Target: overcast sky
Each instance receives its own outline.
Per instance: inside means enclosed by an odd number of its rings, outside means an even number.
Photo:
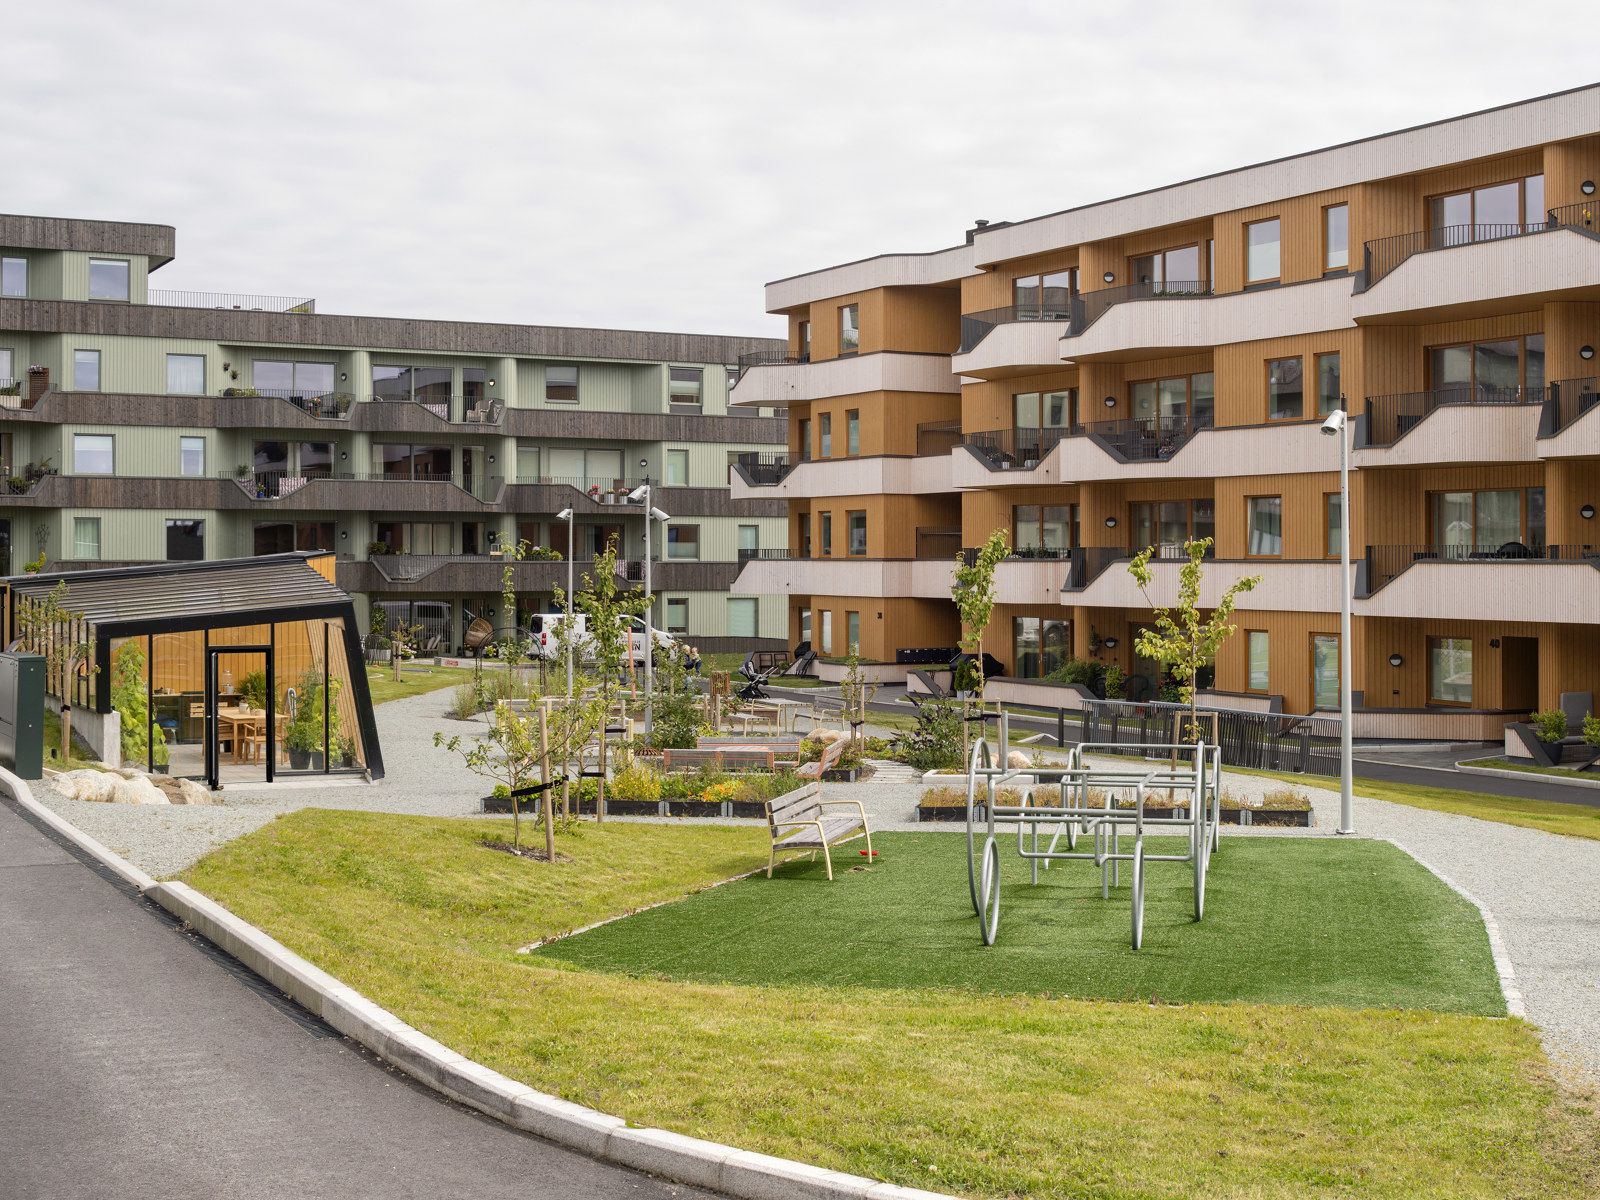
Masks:
[[[61,0],[27,5],[7,4],[5,86],[0,88],[0,211],[175,224],[179,257],[152,280],[159,287],[316,297],[319,311],[727,333],[781,334],[778,320],[763,314],[763,282],[876,253],[935,249],[958,242],[974,218],[1016,219],[1600,80],[1599,17],[1574,4],[1271,3],[975,2],[638,3],[631,0],[497,3],[192,3],[173,0]]]

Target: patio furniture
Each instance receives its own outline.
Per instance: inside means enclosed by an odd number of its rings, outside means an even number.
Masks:
[[[769,746],[743,745],[736,747],[701,749],[685,749],[669,748],[662,751],[662,769],[668,772],[686,769],[698,769],[701,765],[710,764],[721,770],[740,768],[774,770],[776,752]]]
[[[794,773],[800,777],[818,781],[830,770],[836,767],[842,757],[847,741],[842,738],[829,744],[816,762],[802,764]]]
[[[858,833],[865,836],[869,861],[872,855],[869,827],[863,805],[857,800],[822,800],[820,783],[811,782],[798,789],[766,802],[770,835],[768,878],[772,877],[777,849],[811,849],[813,863],[818,849],[824,854],[829,881],[833,879],[830,846],[855,838]],[[828,808],[855,808],[855,815],[831,816],[824,812]]]

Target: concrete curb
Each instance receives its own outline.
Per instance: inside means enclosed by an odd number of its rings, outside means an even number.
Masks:
[[[1476,761],[1489,761],[1468,759],[1456,762],[1456,770],[1463,773],[1522,781],[1531,780],[1563,786],[1593,789],[1600,789],[1600,778],[1585,779],[1552,775],[1541,772],[1525,772],[1468,765]]]
[[[1471,893],[1394,838],[1382,838],[1414,860],[1479,909],[1489,939],[1493,960],[1506,1006],[1508,1016],[1527,1020],[1527,1014],[1524,1000],[1516,984],[1512,963],[1495,919],[1489,909]]]
[[[146,894],[154,901],[339,1031],[437,1091],[512,1126],[599,1159],[748,1200],[952,1200],[947,1194],[908,1188],[718,1144],[654,1128],[630,1126],[625,1120],[540,1092],[470,1060],[420,1032],[183,882],[154,880],[34,800],[25,782],[0,768],[0,784],[19,804]]]

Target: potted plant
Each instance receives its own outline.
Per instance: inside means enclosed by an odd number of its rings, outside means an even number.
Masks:
[[[236,468],[236,478],[240,480],[245,480],[250,478],[253,473],[252,466],[248,463],[239,463]]]
[[[382,541],[375,540],[369,542],[367,546],[367,552],[369,556],[374,555],[382,556],[389,554],[389,549],[388,544]]]
[[[346,769],[351,769],[357,766],[356,748],[353,737],[349,735],[344,735],[338,739],[338,748],[341,766]]]

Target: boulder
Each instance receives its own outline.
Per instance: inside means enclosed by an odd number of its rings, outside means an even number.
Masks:
[[[827,745],[846,739],[850,736],[845,732],[837,730],[819,730],[810,734],[807,740],[813,741],[823,745]]]
[[[1027,753],[1019,750],[1011,750],[1007,756],[1006,765],[1008,769],[1025,769],[1033,766],[1033,761]]]
[[[211,805],[213,801],[211,792],[202,785],[190,779],[159,776],[151,776],[151,780],[173,805]]]
[[[119,781],[116,775],[89,769],[79,769],[61,774],[54,779],[54,785],[66,796],[79,800],[99,802],[115,802],[115,794]]]
[[[215,803],[212,792],[202,784],[194,780],[185,778],[177,780],[186,798],[185,803],[192,805],[200,805],[209,806]]]
[[[150,781],[149,776],[138,776],[132,779],[126,779],[116,788],[119,794],[128,798],[119,802],[154,805],[166,805],[171,803],[167,795]]]

